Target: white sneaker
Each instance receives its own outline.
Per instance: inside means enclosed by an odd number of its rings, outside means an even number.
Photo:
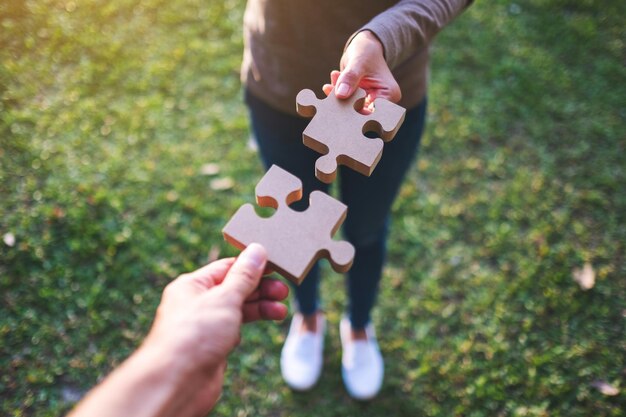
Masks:
[[[382,386],[384,371],[383,359],[379,349],[374,330],[371,322],[366,328],[367,340],[351,340],[351,325],[349,319],[345,317],[341,320],[340,327],[340,333],[343,352],[342,355],[342,374],[344,383],[348,392],[351,397],[357,400],[368,400],[374,398],[378,393]]]
[[[305,391],[310,389],[315,385],[319,378],[321,373],[323,362],[323,351],[325,327],[325,320],[322,314],[317,313],[317,332],[301,332],[300,330],[304,316],[297,312],[293,317],[288,334],[281,353],[281,369],[282,377],[290,388],[299,391]]]

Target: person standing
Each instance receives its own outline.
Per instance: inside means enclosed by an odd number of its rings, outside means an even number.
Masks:
[[[252,132],[258,144],[261,158],[266,168],[276,164],[302,179],[305,194],[303,199],[294,205],[294,209],[304,209],[312,190],[327,191],[328,186],[314,178],[315,162],[320,155],[302,145],[302,133],[309,121],[296,115],[295,98],[300,89],[321,87],[326,95],[333,91],[339,99],[347,99],[360,87],[367,92],[363,112],[375,111],[373,101],[380,96],[407,108],[405,121],[392,142],[385,144],[381,161],[369,178],[341,166],[338,183],[341,199],[349,208],[344,228],[345,238],[356,247],[355,261],[347,276],[348,313],[340,323],[342,349],[342,376],[348,393],[355,399],[364,400],[374,398],[382,387],[384,367],[371,319],[384,264],[391,208],[400,186],[416,156],[425,123],[429,46],[435,35],[465,9],[472,0],[351,0],[339,2],[324,0],[313,2],[301,0],[248,0],[244,17],[244,48],[242,75]],[[307,390],[313,387],[321,375],[325,322],[319,300],[320,267],[315,266],[300,286],[295,288],[297,306],[281,356],[281,373],[286,383],[294,390]]]

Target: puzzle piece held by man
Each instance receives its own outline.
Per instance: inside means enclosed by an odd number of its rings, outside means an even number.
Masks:
[[[404,120],[405,109],[387,100],[380,98],[374,100],[374,112],[366,116],[358,112],[363,106],[366,95],[365,91],[359,88],[349,99],[338,99],[333,91],[325,99],[319,100],[313,91],[306,89],[299,92],[296,98],[298,113],[304,117],[314,117],[303,132],[303,143],[308,147],[324,155],[316,160],[316,177],[326,183],[331,183],[335,178],[338,164],[345,165],[366,176],[370,176],[382,156],[383,142],[392,140]],[[369,132],[374,132],[381,138],[368,138],[363,134]]]
[[[254,242],[262,244],[267,249],[269,266],[295,283],[300,284],[316,261],[322,257],[328,257],[335,272],[345,272],[350,269],[354,256],[354,247],[346,241],[338,241],[331,239],[346,217],[347,206],[322,192],[316,190],[310,194],[310,206],[301,213],[290,208],[289,204],[302,199],[302,182],[298,178],[274,164],[259,182],[256,189],[257,204],[261,207],[271,207],[277,209],[269,219],[258,216],[251,204],[242,205],[222,230],[225,240],[237,248],[242,249]]]

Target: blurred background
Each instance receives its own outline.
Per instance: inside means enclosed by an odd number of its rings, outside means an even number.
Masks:
[[[626,2],[619,0],[495,0],[477,3],[438,36],[432,54],[429,123],[420,155],[396,203],[389,258],[375,319],[386,364],[386,382],[379,397],[366,405],[351,401],[341,382],[338,323],[344,307],[343,278],[326,267],[322,291],[330,324],[324,371],[319,385],[308,394],[293,394],[281,381],[278,358],[288,323],[265,323],[246,327],[242,344],[231,357],[225,390],[214,416],[622,416],[626,407],[626,27]],[[255,152],[248,145],[248,127],[239,78],[244,0],[0,0],[0,411],[6,416],[55,416],[63,413],[137,346],[148,330],[163,287],[174,277],[217,258],[238,253],[223,241],[221,228],[241,204],[254,201],[254,186],[264,172]]]

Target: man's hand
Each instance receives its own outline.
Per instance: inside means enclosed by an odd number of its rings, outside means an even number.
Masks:
[[[240,328],[242,323],[261,319],[280,320],[286,317],[287,307],[279,302],[288,296],[288,287],[280,281],[262,278],[267,260],[265,249],[257,244],[250,244],[237,258],[219,260],[193,272],[181,276],[166,287],[152,328],[141,347],[86,397],[71,413],[71,417],[131,415],[135,417],[174,416],[200,416],[212,409],[221,393],[227,356],[240,342]]]
[[[239,343],[241,323],[259,320],[283,320],[287,314],[287,307],[279,302],[287,297],[289,288],[279,280],[261,279],[266,266],[267,254],[261,245],[251,244],[237,258],[222,259],[193,272],[182,275],[165,288],[153,327],[145,341],[146,345],[164,345],[185,359],[191,367],[204,371],[203,388],[198,390],[196,399],[192,402],[200,409],[208,410],[213,407],[221,391],[227,356]]]
[[[336,96],[341,99],[345,99],[351,96],[355,91],[359,87],[365,90],[367,94],[363,108],[365,114],[373,112],[373,103],[375,99],[381,97],[396,103],[401,99],[401,91],[384,58],[384,49],[378,38],[371,31],[362,31],[354,37],[344,52],[340,62],[340,71],[332,71],[330,75],[331,83],[323,86],[324,93],[328,95],[334,89]]]
[[[154,324],[146,340],[146,344],[174,343],[185,350],[193,349],[185,353],[197,356],[196,366],[201,364],[211,366],[214,358],[223,358],[239,343],[239,330],[242,323],[259,320],[280,320],[286,317],[287,307],[279,302],[288,296],[288,287],[280,281],[261,277],[266,266],[267,256],[263,246],[256,244],[252,244],[236,258],[218,260],[193,272],[182,275],[172,282],[165,288],[157,313]],[[168,342],[173,334],[177,335],[177,341]]]

